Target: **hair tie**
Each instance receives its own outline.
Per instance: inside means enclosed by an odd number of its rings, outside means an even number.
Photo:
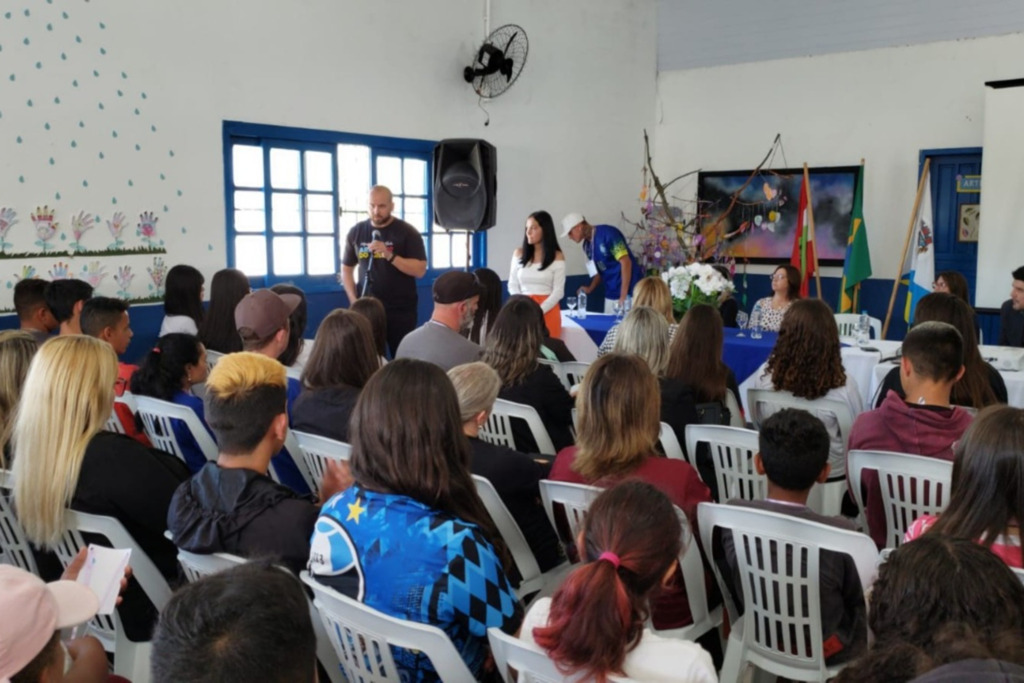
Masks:
[[[163,351],[158,347],[154,347],[152,350],[153,353],[155,353],[159,354]]]
[[[621,564],[619,556],[613,552],[605,551],[598,557],[598,561],[606,560],[612,564],[617,570]]]

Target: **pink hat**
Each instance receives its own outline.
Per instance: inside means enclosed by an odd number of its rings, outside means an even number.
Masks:
[[[37,577],[19,568],[0,564],[0,614],[5,615],[0,621],[0,681],[6,681],[25,667],[41,652],[57,630],[83,623],[95,615],[99,607],[98,599],[91,589],[74,581],[61,581],[45,583]]]

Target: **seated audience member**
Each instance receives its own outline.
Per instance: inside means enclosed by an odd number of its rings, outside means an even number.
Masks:
[[[20,280],[14,285],[13,302],[19,321],[20,329],[31,333],[38,344],[45,342],[60,325],[46,303],[45,292],[48,282],[39,278],[32,277]]]
[[[65,531],[65,508],[117,518],[167,579],[176,580],[178,571],[175,546],[163,536],[169,503],[176,487],[190,475],[184,462],[166,453],[145,447],[128,437],[102,430],[112,411],[118,360],[109,344],[88,336],[70,335],[47,341],[39,350],[26,378],[21,400],[35,409],[18,411],[14,431],[14,504],[26,535],[35,545],[53,549]],[[135,582],[130,583],[120,613],[129,639],[138,642],[147,640],[157,612]]]
[[[824,302],[817,299],[801,299],[792,302],[782,320],[777,341],[766,363],[755,372],[755,388],[790,392],[797,397],[808,399],[827,398],[846,403],[854,419],[864,409],[855,378],[846,374],[842,360],[838,330],[833,313]],[[846,471],[846,435],[840,435],[838,419],[832,413],[818,413],[829,432],[831,441],[830,457],[831,481],[844,479]]]
[[[656,379],[644,361],[636,355],[613,353],[599,358],[590,368],[584,378],[577,396],[578,425],[577,444],[559,452],[550,474],[551,480],[607,486],[628,478],[641,479],[662,490],[686,515],[688,520],[697,520],[697,504],[711,501],[709,490],[692,467],[684,461],[662,457],[656,450],[660,429],[660,396]],[[682,627],[692,621],[681,575],[676,574],[656,604],[653,617],[655,627],[659,629]]]
[[[932,287],[933,292],[947,293],[955,296],[970,305],[968,282],[962,274],[956,271],[949,270],[938,273]]]
[[[759,437],[759,452],[754,459],[755,470],[768,478],[767,499],[760,501],[729,500],[727,504],[779,513],[848,530],[856,530],[855,524],[844,518],[819,515],[807,507],[808,494],[815,483],[823,483],[828,479],[830,438],[825,428],[818,418],[803,410],[783,409],[762,422]],[[820,570],[820,589],[822,632],[826,662],[830,665],[848,661],[864,650],[867,642],[864,597],[859,575],[852,558],[844,554],[822,551]],[[729,529],[721,531],[721,555],[715,554],[739,614],[744,612],[744,599],[732,533]]]
[[[1016,576],[997,558],[972,541],[952,538],[942,534],[928,534],[919,540],[896,549],[880,567],[870,598],[868,624],[874,636],[873,644],[866,654],[843,669],[835,680],[840,683],[871,681],[902,683],[913,680],[946,681],[1018,681],[1024,673],[1024,637],[1021,626],[1024,621],[1024,587]],[[933,672],[933,677],[915,678]]]
[[[395,358],[410,358],[432,362],[446,371],[457,365],[478,360],[481,352],[481,347],[465,338],[464,333],[471,326],[477,307],[482,289],[474,276],[470,273],[459,271],[450,271],[437,278],[432,287],[434,306],[430,320],[404,337],[398,347]]]
[[[305,344],[304,336],[308,318],[307,307],[307,302],[304,291],[298,287],[287,284],[275,284],[269,289],[278,294],[290,294],[299,298],[299,303],[291,312],[289,316],[289,334],[288,345],[278,358],[282,364],[297,371],[301,371],[307,361],[311,350],[310,346]]]
[[[380,359],[382,367],[387,361],[387,317],[385,308],[381,300],[371,296],[365,296],[358,299],[349,306],[349,310],[361,314],[369,321],[375,350]]]
[[[230,353],[242,350],[242,343],[234,322],[234,312],[237,305],[251,290],[248,279],[242,271],[230,267],[216,272],[212,278],[210,302],[199,331],[199,338],[208,350],[220,353]]]
[[[963,340],[957,329],[946,323],[926,322],[915,325],[908,333],[902,345],[900,376],[905,399],[890,391],[879,408],[860,414],[852,426],[849,443],[849,449],[890,451],[953,460],[953,446],[970,424],[972,417],[967,411],[950,405],[951,391],[964,372],[963,359]],[[861,486],[864,491],[865,513],[870,534],[880,549],[886,545],[886,524],[877,470],[866,470],[862,473]]]
[[[751,324],[757,323],[765,331],[780,331],[785,317],[792,305],[801,298],[800,290],[802,277],[800,270],[789,264],[784,264],[777,267],[771,276],[770,283],[772,291],[772,296],[762,298],[755,302],[750,315]]]
[[[175,265],[168,272],[165,285],[164,304],[165,315],[158,336],[173,333],[181,333],[197,335],[204,316],[202,303],[204,291],[204,276],[195,268],[188,265]]]
[[[167,525],[177,547],[196,553],[226,552],[247,557],[271,557],[297,573],[304,568],[309,555],[309,541],[320,508],[313,500],[273,481],[267,474],[271,460],[282,448],[287,428],[286,372],[281,364],[258,354],[242,352],[223,357],[210,374],[204,401],[209,423],[216,437],[220,452],[216,463],[208,463],[193,477],[178,488],[172,499],[167,517]],[[330,462],[321,491],[322,501],[349,484],[346,465]]]
[[[0,469],[9,468],[9,444],[14,425],[15,416],[22,392],[23,385],[31,362],[38,348],[35,338],[29,332],[9,330],[0,333]]]
[[[154,633],[151,659],[153,683],[247,683],[258,680],[268,683],[312,683],[317,680],[316,663],[316,639],[307,598],[300,581],[268,563],[251,562],[203,578],[176,591],[163,610]]]
[[[661,397],[660,421],[671,426],[681,444],[685,443],[685,425],[699,423],[694,394],[691,387],[680,381],[665,376],[669,358],[669,346],[667,329],[663,317],[652,308],[641,306],[633,309],[625,318],[616,339],[614,350],[621,353],[633,353],[643,358],[658,381]]]
[[[655,276],[649,276],[640,280],[635,287],[633,297],[633,309],[643,306],[652,308],[664,318],[667,326],[666,339],[666,344],[670,344],[675,335],[678,326],[674,316],[673,301],[669,287],[661,277]],[[598,356],[613,352],[623,320],[615,323],[607,333],[598,350]]]
[[[180,333],[170,333],[158,339],[154,348],[149,351],[132,377],[130,386],[132,394],[152,397],[188,407],[194,412],[205,429],[210,431],[205,419],[202,400],[192,394],[192,386],[204,382],[209,372],[206,350],[196,336]],[[196,472],[206,464],[207,459],[188,427],[181,420],[173,420],[172,424],[178,444],[182,448],[184,459],[192,473]]]
[[[503,286],[500,276],[492,270],[487,268],[478,268],[473,272],[482,288],[480,300],[468,336],[471,341],[482,346],[486,343],[486,336],[488,328],[492,325],[502,306]]]
[[[978,345],[973,311],[965,302],[950,294],[936,292],[922,297],[915,308],[914,326],[926,322],[940,322],[950,324],[958,330],[963,340],[964,354],[963,358],[964,374],[953,386],[950,400],[953,404],[980,409],[998,403],[1007,403],[1007,390],[1001,374],[982,358]],[[895,391],[900,398],[905,398],[900,378],[900,368],[892,369],[885,377],[879,389],[875,407],[880,406],[890,391]]]
[[[312,538],[309,571],[318,581],[391,616],[437,626],[447,634],[477,681],[491,668],[486,629],[495,626],[512,635],[522,621],[522,608],[505,574],[512,566],[506,549],[480,499],[466,464],[470,462],[469,443],[462,433],[457,396],[444,372],[433,363],[399,358],[375,373],[364,388],[352,418],[353,449],[350,465],[356,483],[324,504]],[[397,665],[412,680],[436,680],[436,674],[425,652],[393,648]]]
[[[604,491],[591,504],[576,545],[583,564],[574,570],[552,597],[540,598],[529,608],[519,638],[541,645],[565,675],[585,675],[587,680],[606,680],[609,675],[624,676],[636,681],[691,682],[718,681],[712,659],[698,644],[679,638],[664,638],[646,628],[650,597],[673,577],[683,545],[683,529],[670,500],[654,486],[640,481],[627,481]],[[700,552],[694,543],[686,552]]]
[[[47,584],[32,574],[14,566],[0,565],[0,610],[5,616],[0,622],[0,680],[16,683],[53,683],[64,682],[106,683],[109,679],[107,658],[100,640],[88,635],[62,642],[61,630],[84,623],[95,615],[99,607],[98,598],[90,588],[75,581],[86,557],[84,548],[59,581]]]
[[[541,419],[556,450],[572,445],[572,399],[550,367],[538,362],[543,336],[543,324],[537,313],[539,306],[528,297],[517,295],[509,298],[490,329],[482,360],[496,370],[502,382],[499,398],[533,407]],[[512,432],[517,451],[531,453],[540,451],[526,422],[515,418],[512,422]]]
[[[80,314],[85,302],[93,296],[93,287],[86,282],[76,279],[60,279],[48,283],[44,291],[44,296],[46,304],[59,324],[59,335],[82,334],[80,323]]]
[[[448,372],[458,397],[464,434],[469,438],[471,454],[470,469],[472,473],[486,478],[493,486],[523,533],[542,571],[547,571],[564,561],[560,543],[547,517],[540,499],[538,482],[548,476],[551,462],[550,456],[529,455],[482,440],[479,436],[480,429],[486,423],[501,385],[500,379],[495,371],[484,362],[476,362],[455,367]]]
[[[998,344],[1002,346],[1013,346],[1017,347],[1024,346],[1024,266],[1012,271],[1012,285],[1009,299],[1002,304],[1000,311],[1000,332]]]
[[[326,437],[343,442],[349,442],[349,419],[362,389],[381,364],[371,336],[370,323],[361,315],[351,310],[335,309],[322,321],[316,335],[310,358],[302,373],[303,390],[295,403],[292,422],[293,429]]]
[[[719,300],[717,309],[723,322],[723,327],[735,328],[739,327],[738,320],[739,306],[738,302],[731,291],[724,293]],[[733,278],[729,268],[725,265],[721,264],[713,264],[712,267],[730,283],[732,283]]]
[[[1024,568],[1021,546],[1020,520],[1024,518],[1024,410],[1005,406],[987,408],[978,415],[954,448],[953,470],[948,505],[939,517],[926,515],[915,521],[908,530],[905,540],[910,541],[928,532],[973,540],[988,548],[1011,567]]]

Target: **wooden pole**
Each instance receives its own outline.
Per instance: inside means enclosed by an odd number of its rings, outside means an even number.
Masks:
[[[805,162],[803,166],[803,176],[807,194],[808,227],[809,231],[809,242],[813,244],[815,237],[815,226],[813,214],[813,203],[812,199],[808,164]],[[817,289],[817,298],[822,301],[822,293],[820,275],[820,270],[817,255],[817,249],[814,245],[813,252],[815,277]]]
[[[881,336],[885,339],[887,334],[902,272],[902,267],[905,261],[911,238],[915,229],[915,225],[925,184],[928,180],[930,165],[930,156],[925,161],[918,187],[898,267],[898,271],[895,279]]]

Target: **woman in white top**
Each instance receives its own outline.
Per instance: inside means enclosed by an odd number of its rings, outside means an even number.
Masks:
[[[553,220],[547,211],[536,211],[528,217],[522,246],[515,251],[512,259],[508,284],[510,295],[523,294],[535,300],[540,306],[545,315],[545,323],[551,337],[561,338],[561,321],[560,302],[563,297],[566,277],[564,256],[558,244]]]
[[[165,314],[158,336],[173,333],[182,333],[197,336],[199,327],[203,319],[204,276],[195,268],[188,265],[176,265],[168,271],[165,287],[164,302]]]
[[[684,530],[669,497],[650,484],[633,479],[604,490],[591,504],[576,544],[583,564],[573,571],[551,598],[540,598],[531,607],[521,627],[519,638],[539,644],[566,675],[581,674],[588,680],[606,681],[608,676],[623,676],[640,681],[674,683],[718,681],[712,659],[697,643],[677,638],[663,638],[645,628],[651,593],[671,579],[684,543]]]
[[[779,331],[783,318],[793,302],[800,298],[801,275],[799,270],[791,265],[785,264],[777,267],[771,277],[772,296],[760,299],[755,303],[750,316],[751,325],[758,320],[762,330]]]

